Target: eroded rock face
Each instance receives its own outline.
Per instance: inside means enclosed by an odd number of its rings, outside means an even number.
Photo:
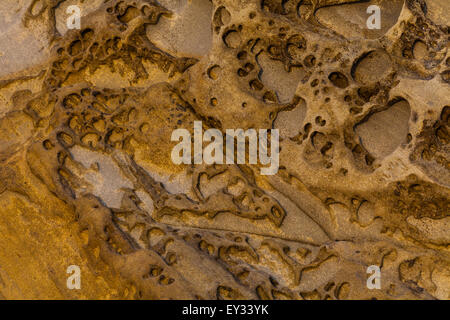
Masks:
[[[449,223],[450,219],[449,96],[448,10],[446,1],[411,0],[399,1],[316,0],[304,1],[258,0],[249,1],[209,0],[177,1],[112,0],[108,1],[23,0],[0,3],[2,38],[0,49],[0,298],[246,299],[450,299]],[[202,121],[205,129],[280,129],[280,167],[276,175],[261,176],[259,165],[175,165],[171,159],[171,133],[178,128],[193,131],[194,121]],[[373,4],[382,8],[382,29],[371,31],[366,28],[367,6]],[[79,5],[82,10],[81,30],[67,30],[65,9],[70,5]],[[382,286],[379,291],[366,288],[367,268],[373,264],[382,268]],[[81,266],[83,290],[67,290],[67,266]],[[18,48],[11,39],[20,39]],[[33,59],[23,58],[26,51]]]

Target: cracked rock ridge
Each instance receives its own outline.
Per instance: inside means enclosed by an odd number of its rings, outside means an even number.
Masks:
[[[450,299],[450,109],[449,0],[92,0],[1,0],[0,11],[0,299]],[[277,175],[260,176],[260,165],[176,165],[171,161],[172,131],[181,128],[193,131],[194,121],[202,121],[204,129],[280,129],[280,166]],[[366,28],[368,5],[379,5],[383,27],[375,31]],[[69,265],[81,267],[82,290],[69,290],[66,285]],[[67,29],[67,7],[78,4],[82,13],[80,30]],[[381,268],[381,290],[367,289],[367,268],[373,264]]]

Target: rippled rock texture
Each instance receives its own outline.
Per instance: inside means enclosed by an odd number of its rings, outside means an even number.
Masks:
[[[132,299],[450,299],[450,199],[449,2],[445,0],[159,0],[17,0],[1,0],[0,9],[0,298]],[[260,165],[175,165],[171,159],[171,132],[182,127],[192,131],[194,121],[201,121],[206,128],[280,129],[280,165],[277,175],[260,176]],[[68,265],[81,267],[81,290],[69,290],[66,285]],[[74,4],[81,8],[81,29],[67,29],[67,8]],[[366,27],[368,5],[381,7],[381,28],[372,30]],[[367,289],[368,269],[372,264],[381,268],[381,289]]]

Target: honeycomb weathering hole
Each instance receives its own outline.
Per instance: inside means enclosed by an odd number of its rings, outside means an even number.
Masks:
[[[191,1],[184,0],[180,1],[159,1],[163,6],[167,5],[168,9],[172,11],[172,17],[162,17],[160,22],[156,25],[147,25],[147,35],[150,40],[166,51],[179,57],[190,56],[199,58],[207,54],[211,48],[212,42],[212,30],[211,21],[213,13],[213,7],[211,1],[199,0],[193,0]]]
[[[353,66],[351,71],[353,79],[362,84],[373,84],[387,77],[393,70],[392,64],[391,60],[389,56],[385,51],[381,50],[375,50],[364,54],[354,62]]]
[[[342,4],[338,6],[327,6],[318,9],[315,15],[319,23],[349,39],[359,38],[368,39],[374,39],[382,37],[392,27],[397,23],[405,1],[403,0],[371,0],[369,1],[341,1]],[[381,11],[381,29],[368,29],[366,23],[370,15],[367,11],[367,8],[372,5],[377,5]]]
[[[362,142],[362,144],[370,154],[377,158],[383,158],[395,151],[402,143],[406,142],[406,138],[408,133],[411,110],[409,103],[405,100],[400,100],[392,103],[387,109],[373,114],[368,117],[368,119],[356,126],[355,130]]]

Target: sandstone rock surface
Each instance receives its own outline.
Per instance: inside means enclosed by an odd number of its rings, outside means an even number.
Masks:
[[[94,1],[72,0],[2,0],[0,4],[0,299],[450,299],[450,98],[449,6],[446,0],[246,0],[116,0]],[[171,159],[171,132],[184,127],[192,132],[194,121],[202,121],[205,128],[280,129],[280,166],[276,175],[260,176],[260,165],[175,165]],[[380,290],[369,290],[366,285],[368,266],[380,266],[383,282]],[[368,5],[381,7],[382,29],[367,30]],[[70,264],[81,267],[81,290],[69,290],[66,284]],[[81,7],[81,29],[68,30],[66,23],[70,4]]]

